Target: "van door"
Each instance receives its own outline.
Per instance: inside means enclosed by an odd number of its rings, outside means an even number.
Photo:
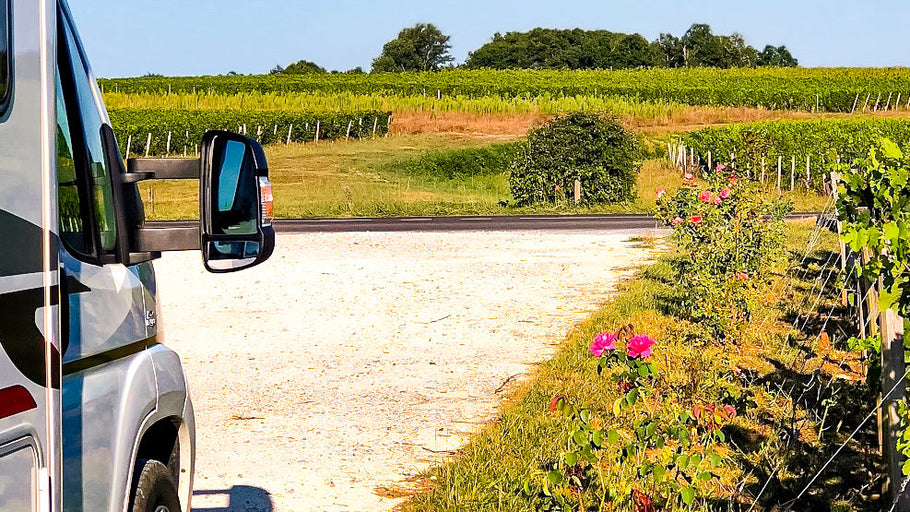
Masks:
[[[56,189],[51,157],[53,150],[54,6],[45,0],[0,0],[0,511],[36,511],[59,510],[60,412],[60,356],[59,347],[57,217]]]

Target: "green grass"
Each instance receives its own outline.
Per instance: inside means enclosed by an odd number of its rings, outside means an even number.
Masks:
[[[636,332],[648,333],[657,340],[653,360],[657,366],[659,385],[687,404],[710,400],[713,387],[736,384],[754,395],[755,406],[724,427],[729,443],[719,485],[698,509],[736,510],[735,498],[748,505],[775,467],[779,467],[757,510],[768,510],[794,497],[870,406],[869,397],[862,384],[856,355],[818,346],[816,324],[810,321],[807,334],[790,329],[792,311],[806,312],[811,321],[838,300],[832,289],[814,309],[810,305],[820,264],[836,246],[835,236],[823,232],[819,244],[801,268],[799,263],[813,228],[807,224],[794,224],[789,227],[788,244],[796,271],[775,281],[772,294],[737,340],[722,346],[701,338],[699,328],[673,316],[675,274],[669,256],[640,272],[637,278],[620,286],[618,295],[570,333],[558,354],[540,366],[533,379],[518,390],[493,422],[477,434],[454,460],[431,469],[417,483],[425,490],[413,496],[403,509],[411,511],[539,510],[542,502],[522,491],[526,481],[539,481],[538,470],[557,459],[568,438],[566,419],[548,411],[551,397],[561,396],[571,403],[588,405],[604,428],[628,429],[610,412],[612,402],[620,396],[613,381],[596,376],[596,362],[585,349],[595,333],[633,323]],[[868,456],[874,442],[867,428],[841,455],[796,510],[826,509],[837,503],[850,509],[873,510],[880,504],[869,500],[872,491],[863,490],[862,468],[871,469],[875,458]],[[825,420],[819,422],[819,405],[780,391],[807,381],[816,368],[825,382],[837,373],[846,376],[833,386],[839,390]],[[782,426],[794,424],[800,439],[783,450]],[[673,397],[651,402],[658,407],[673,407]],[[629,475],[615,467],[619,488]],[[734,377],[731,369],[737,367],[748,377]],[[741,485],[744,493],[737,499],[734,490]],[[623,483],[635,487],[635,477]],[[841,367],[830,363],[840,358]],[[820,427],[828,427],[821,438]],[[844,341],[835,336],[835,345]]]

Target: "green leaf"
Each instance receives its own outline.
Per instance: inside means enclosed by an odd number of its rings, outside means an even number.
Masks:
[[[687,467],[689,463],[689,457],[686,455],[682,455],[682,454],[677,457],[675,462],[678,467],[683,469]]]
[[[589,423],[591,414],[590,410],[586,409],[585,409],[580,412],[580,418],[582,422],[582,423],[587,424]]]
[[[680,494],[683,501],[687,506],[691,506],[694,500],[695,494],[695,490],[691,487],[685,487],[680,490]]]
[[[591,439],[592,443],[598,447],[602,447],[604,440],[603,431],[599,429],[592,431]]]
[[[696,478],[701,481],[706,482],[710,481],[712,478],[712,476],[710,472],[699,472]]]
[[[631,406],[636,403],[638,398],[639,392],[637,388],[633,388],[626,394],[625,399],[626,403]]]
[[[903,189],[906,185],[910,174],[906,168],[902,167],[889,169],[889,179],[891,183],[892,188],[898,190]]]
[[[878,303],[880,312],[883,312],[887,310],[900,300],[901,296],[901,290],[898,286],[894,286],[890,289],[883,288],[879,293]]]
[[[578,461],[578,457],[577,453],[573,452],[571,452],[566,454],[565,459],[566,464],[570,467],[575,465]]]
[[[612,429],[610,431],[609,429],[607,436],[608,436],[608,440],[611,445],[614,445],[618,443],[619,439],[619,435],[617,431]]]
[[[589,444],[589,438],[584,432],[579,430],[574,433],[572,437],[573,441],[580,447],[587,447]]]
[[[689,465],[692,467],[698,467],[700,464],[702,460],[701,456],[697,454],[690,456],[689,461]]]
[[[712,466],[716,467],[720,465],[722,461],[722,459],[719,455],[716,454],[712,455],[711,460]]]
[[[870,227],[866,233],[867,240],[866,242],[866,246],[872,249],[876,249],[880,246],[880,242],[881,234],[877,227]]]
[[[888,242],[894,243],[899,240],[900,233],[900,229],[897,223],[890,221],[883,225],[882,232],[884,237]]]
[[[653,468],[653,473],[655,482],[658,483],[662,481],[667,471],[665,467],[658,465]]]
[[[897,160],[902,158],[903,154],[898,145],[888,139],[884,138],[879,141],[880,142],[882,153],[884,157]]]
[[[548,471],[548,480],[551,485],[561,485],[564,481],[564,477],[559,471],[555,470]]]

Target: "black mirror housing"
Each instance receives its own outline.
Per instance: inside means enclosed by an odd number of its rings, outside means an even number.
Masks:
[[[250,137],[223,131],[208,131],[202,139],[200,194],[201,245],[205,267],[211,272],[219,273],[236,271],[254,266],[266,260],[274,250],[275,236],[271,221],[273,216],[271,187],[265,155],[261,145]]]

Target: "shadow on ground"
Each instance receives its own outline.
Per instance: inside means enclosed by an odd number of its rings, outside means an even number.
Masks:
[[[257,487],[241,485],[235,485],[228,489],[194,490],[193,495],[194,506],[192,508],[194,512],[270,512],[274,510],[270,493],[264,489]],[[205,506],[211,502],[219,502],[218,506]],[[195,505],[202,501],[201,506]],[[226,502],[227,506],[220,505]]]

